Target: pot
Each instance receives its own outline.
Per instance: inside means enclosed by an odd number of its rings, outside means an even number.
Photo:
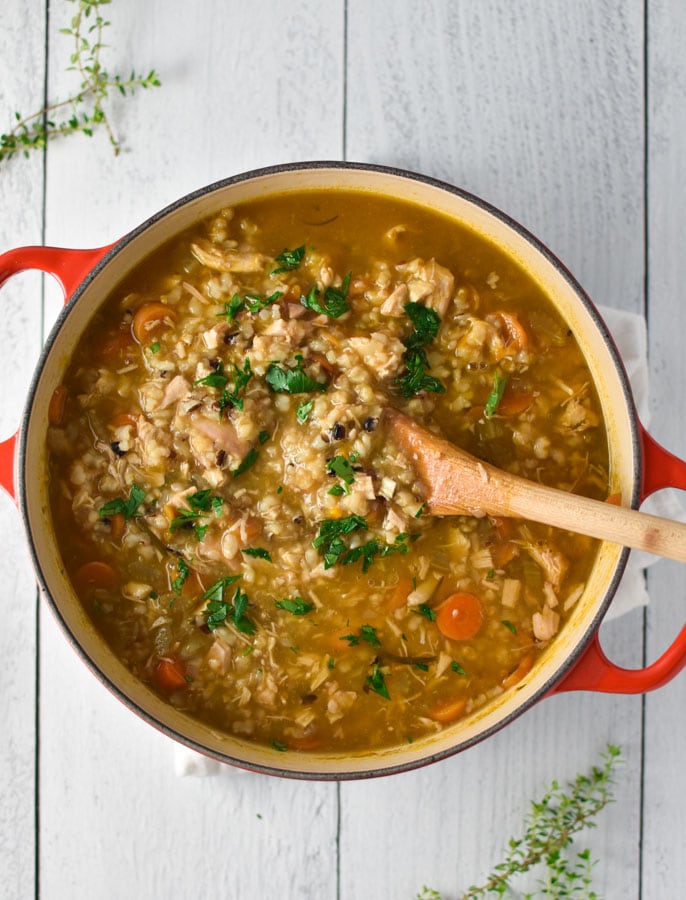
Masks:
[[[621,493],[623,503],[636,507],[649,493],[666,486],[686,487],[686,464],[663,449],[647,434],[637,418],[626,374],[614,344],[596,308],[564,266],[533,236],[503,213],[459,189],[419,175],[378,166],[316,162],[269,168],[246,173],[204,188],[176,202],[110,246],[86,251],[26,246],[0,255],[0,285],[14,273],[33,268],[53,274],[63,289],[66,304],[47,341],[34,376],[20,430],[0,446],[0,483],[19,506],[38,579],[50,606],[72,644],[99,679],[136,713],[171,737],[215,759],[258,771],[302,778],[336,779],[365,777],[410,769],[461,751],[503,727],[545,696],[574,689],[638,694],[656,688],[673,678],[686,664],[686,627],[660,659],[646,669],[626,670],[613,665],[603,653],[596,633],[621,577],[629,551],[609,543],[603,544],[582,598],[548,652],[517,687],[446,730],[403,747],[351,755],[280,752],[222,734],[174,709],[138,680],[116,659],[80,605],[64,572],[48,510],[46,442],[45,437],[49,401],[88,322],[115,285],[163,242],[221,208],[270,194],[332,186],[391,195],[428,206],[470,225],[514,257],[544,288],[574,332],[594,378],[607,423],[612,491]]]

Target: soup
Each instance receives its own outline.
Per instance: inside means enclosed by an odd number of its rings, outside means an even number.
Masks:
[[[175,707],[221,730],[287,752],[362,751],[410,742],[459,721],[520,682],[546,651],[582,593],[599,545],[594,540],[516,519],[426,516],[422,487],[408,461],[384,431],[384,409],[397,408],[488,462],[548,485],[598,498],[608,495],[606,431],[590,374],[572,334],[535,282],[513,260],[460,223],[412,205],[371,195],[333,190],[279,195],[226,209],[161,248],[117,287],[85,332],[50,406],[48,436],[51,502],[57,540],[76,595],[112,649],[134,674]]]

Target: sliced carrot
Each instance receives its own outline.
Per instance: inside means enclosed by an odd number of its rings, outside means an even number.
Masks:
[[[402,608],[406,603],[408,596],[413,589],[413,578],[409,575],[401,575],[399,580],[389,591],[386,596],[386,605],[389,610],[396,610]]]
[[[65,410],[67,395],[67,390],[65,386],[61,384],[54,391],[51,397],[48,408],[48,418],[49,424],[55,426],[60,425],[63,419]]]
[[[605,502],[613,505],[620,506],[622,498],[621,493],[618,492],[611,494],[606,498]]]
[[[490,549],[492,559],[496,568],[502,568],[519,555],[519,547],[515,544],[511,542],[505,542],[492,545]]]
[[[119,413],[110,421],[109,426],[112,430],[128,425],[135,426],[137,425],[137,419],[135,415],[127,413]]]
[[[170,693],[187,686],[186,674],[184,665],[179,660],[162,659],[156,665],[152,674],[153,680],[159,689],[165,692]]]
[[[508,384],[498,405],[497,412],[498,416],[512,417],[520,414],[528,409],[533,402],[534,398],[533,394],[528,391],[511,388]]]
[[[522,658],[517,668],[502,681],[502,686],[505,688],[511,688],[524,678],[532,668],[534,663],[534,654],[528,654]]]
[[[110,588],[116,585],[119,579],[114,568],[106,562],[95,560],[84,564],[76,571],[75,580],[81,587],[104,588]]]
[[[125,521],[125,516],[121,513],[117,513],[109,517],[110,521],[110,529],[112,537],[115,541],[120,541],[124,533]]]
[[[288,739],[288,745],[291,749],[303,752],[317,750],[321,745],[321,740],[315,735],[308,735],[300,737],[293,737]]]
[[[467,640],[475,636],[482,626],[484,615],[480,601],[475,595],[467,592],[460,592],[450,595],[440,606],[437,611],[436,623],[440,631],[447,637],[454,640]]]
[[[496,318],[500,321],[507,337],[506,346],[513,345],[516,350],[527,350],[529,343],[528,333],[517,316],[512,313],[505,311],[501,311],[496,314]]]
[[[156,332],[164,328],[170,327],[169,322],[176,322],[176,313],[168,305],[156,301],[142,305],[134,314],[131,327],[133,335],[139,344],[144,344]]]
[[[133,347],[133,337],[129,331],[118,331],[107,336],[100,348],[100,354],[105,361],[110,362],[125,353]]]
[[[467,697],[462,697],[439,705],[428,711],[428,716],[432,719],[443,724],[447,724],[456,720],[462,716],[465,710],[467,703]]]
[[[184,582],[181,593],[184,598],[188,599],[197,596],[203,592],[203,587],[198,574],[194,569],[191,569],[188,574]]]

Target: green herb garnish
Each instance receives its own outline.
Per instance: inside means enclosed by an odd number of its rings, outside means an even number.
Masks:
[[[209,489],[198,491],[195,494],[187,496],[185,500],[194,512],[207,512],[212,507],[219,516],[224,501],[223,498],[217,495],[212,495]]]
[[[239,476],[251,468],[255,463],[259,457],[259,453],[255,448],[251,448],[237,468],[231,472],[234,478]]]
[[[223,364],[220,360],[217,364],[216,370],[205,376],[194,381],[194,385],[200,385],[219,389],[223,388],[228,384],[229,378],[224,372]]]
[[[183,558],[179,557],[177,561],[177,568],[178,574],[171,584],[171,588],[176,594],[180,594],[183,586],[191,570],[189,566]]]
[[[339,497],[350,493],[349,487],[337,484],[330,489],[326,492],[330,495]]]
[[[414,331],[402,341],[407,348],[403,355],[406,368],[405,374],[396,378],[395,383],[404,397],[410,397],[422,391],[437,393],[445,393],[445,387],[437,380],[426,373],[430,367],[425,348],[437,337],[441,321],[436,311],[419,303],[409,302],[404,308],[414,327]]]
[[[99,510],[99,516],[102,518],[107,518],[117,514],[123,514],[126,521],[136,516],[138,510],[146,495],[145,491],[134,483],[130,489],[129,498],[126,500],[119,498],[106,502]]]
[[[331,568],[348,549],[342,537],[357,530],[367,530],[367,524],[363,517],[356,515],[352,515],[341,519],[327,519],[320,522],[318,535],[313,542],[313,546],[318,550],[320,555],[324,557],[324,565],[325,569]]]
[[[272,748],[280,752],[286,752],[288,748],[287,749],[287,745],[280,741],[273,739],[271,743]]]
[[[484,415],[489,418],[493,416],[496,412],[502,399],[503,394],[507,383],[507,376],[501,376],[499,372],[495,370],[493,385],[491,391],[484,408]]]
[[[261,430],[258,435],[258,441],[262,446],[270,437],[269,432],[265,430]]]
[[[422,603],[415,608],[413,611],[430,621],[435,621],[437,616],[436,612],[432,609],[425,603]]]
[[[242,369],[232,363],[232,375],[233,385],[232,390],[224,389],[219,401],[219,416],[221,420],[223,411],[227,406],[232,406],[242,411],[244,407],[244,392],[253,375],[250,359],[246,357]],[[228,384],[228,378],[224,383]]]
[[[155,341],[155,342],[151,344],[149,348],[151,353],[156,354],[161,349],[161,345],[159,341]]]
[[[272,562],[270,554],[266,549],[262,548],[247,548],[242,550],[243,554],[249,557],[263,559]]]
[[[200,513],[191,510],[179,509],[176,513],[175,517],[171,520],[169,528],[170,533],[175,533],[180,530],[186,528],[190,529],[195,526],[197,520],[201,518]]]
[[[305,256],[305,244],[292,250],[286,248],[279,255],[275,257],[275,261],[279,264],[279,267],[273,270],[271,274],[279,274],[297,269]]]
[[[326,462],[326,468],[329,473],[336,475],[342,479],[348,485],[352,484],[355,478],[355,473],[349,461],[342,456],[336,456]]]
[[[341,288],[327,287],[324,292],[323,300],[320,300],[321,292],[313,285],[307,294],[301,295],[301,304],[307,308],[319,314],[323,314],[332,318],[338,318],[349,310],[347,295],[352,274],[350,271],[343,280]]]
[[[316,608],[313,603],[305,601],[303,598],[297,596],[293,598],[285,598],[279,601],[275,601],[276,607],[287,611],[296,616],[302,616],[307,614]]]
[[[374,664],[370,673],[367,677],[365,682],[366,686],[384,698],[390,701],[390,696],[385,681],[385,677],[378,664]]]
[[[296,411],[296,419],[300,424],[304,424],[307,420],[314,406],[314,400],[301,402]]]
[[[247,309],[249,312],[254,313],[270,306],[278,300],[282,295],[282,291],[277,291],[269,296],[265,296],[254,294],[247,294],[242,298],[237,292],[232,296],[230,300],[224,303],[224,310],[217,316],[226,318],[227,324],[231,324],[241,312]]]
[[[287,393],[292,394],[309,393],[315,391],[325,392],[329,384],[312,379],[304,370],[302,356],[296,356],[296,366],[292,368],[282,367],[275,363],[271,363],[267,371],[265,379],[270,388],[277,393]]]
[[[456,673],[464,676],[468,676],[466,671],[457,661],[451,661],[451,670]]]
[[[255,634],[256,626],[245,614],[248,604],[248,596],[237,587],[231,602],[224,601],[224,589],[242,576],[228,576],[218,580],[205,593],[202,598],[208,601],[203,613],[206,619],[206,624],[211,631],[228,622],[232,624],[239,632],[250,635]]]
[[[502,624],[515,635],[517,634],[517,629],[516,627],[511,621],[507,620],[502,620]]]

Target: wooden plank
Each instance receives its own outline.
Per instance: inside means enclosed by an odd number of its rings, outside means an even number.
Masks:
[[[655,438],[681,456],[686,458],[686,427],[679,397],[686,382],[686,363],[683,350],[686,316],[681,299],[686,271],[682,237],[686,223],[682,193],[686,152],[686,112],[683,106],[686,65],[683,55],[683,43],[686,38],[686,8],[677,0],[659,0],[648,5],[648,110],[649,142],[648,146],[649,330],[653,410],[651,430]],[[686,741],[686,723],[681,712],[686,704],[686,678],[683,674],[667,687],[645,698],[645,748],[643,858],[643,896],[681,896],[686,879],[686,862],[683,852],[686,812],[683,801],[686,785],[681,749]],[[667,647],[684,624],[685,567],[661,562],[650,570],[649,587],[655,601],[648,614],[647,656],[652,661]]]
[[[347,156],[418,170],[455,183],[504,208],[540,236],[569,265],[598,302],[634,311],[642,309],[642,5],[638,3],[516,4],[494,0],[477,4],[423,3],[419,25],[416,9],[398,2],[362,3],[350,0],[348,16]],[[601,862],[596,871],[597,891],[610,897],[633,897],[638,876],[639,803],[641,760],[641,699],[576,694],[547,700],[498,735],[455,759],[421,772],[362,785],[341,786],[341,897],[403,897],[427,884],[452,897],[485,874],[519,824],[528,804],[554,777],[563,781],[592,766],[608,742],[620,743],[627,759],[617,790],[617,804],[605,813],[588,843]],[[626,664],[640,664],[643,627],[640,614],[632,614],[603,629],[610,653]]]
[[[0,556],[0,581],[3,586],[2,625],[0,632],[0,720],[2,724],[0,746],[0,866],[3,896],[20,898],[34,896],[36,731],[35,726],[36,671],[36,613],[37,593],[18,513],[5,494],[0,500],[0,537],[4,551]],[[0,342],[3,348],[3,400],[0,409],[0,434],[4,439],[17,428],[27,391],[29,379],[41,347],[41,276],[32,273],[14,277],[2,290],[3,315],[0,319]],[[0,131],[11,130],[16,109],[27,115],[42,106],[44,61],[44,3],[11,0],[3,6],[3,33],[5,46],[13,48],[13,52],[0,54]],[[0,164],[0,253],[12,247],[41,241],[42,226],[43,161],[40,153]]]
[[[66,645],[49,615],[44,616],[41,649],[41,732],[41,884],[45,896],[96,897],[334,897],[336,888],[336,787],[251,776],[178,779],[173,770],[172,744],[120,707],[86,671]],[[53,243],[89,246],[112,240],[170,201],[203,184],[255,166],[287,160],[341,155],[342,4],[295,0],[285,13],[280,3],[206,2],[197,17],[181,2],[121,0],[107,11],[113,23],[107,65],[112,72],[157,68],[164,87],[112,105],[113,123],[126,149],[115,159],[103,134],[55,143],[49,151],[47,211],[48,237]],[[50,43],[51,94],[64,94],[68,86],[59,61],[65,51],[57,30],[71,10],[56,8]]]

